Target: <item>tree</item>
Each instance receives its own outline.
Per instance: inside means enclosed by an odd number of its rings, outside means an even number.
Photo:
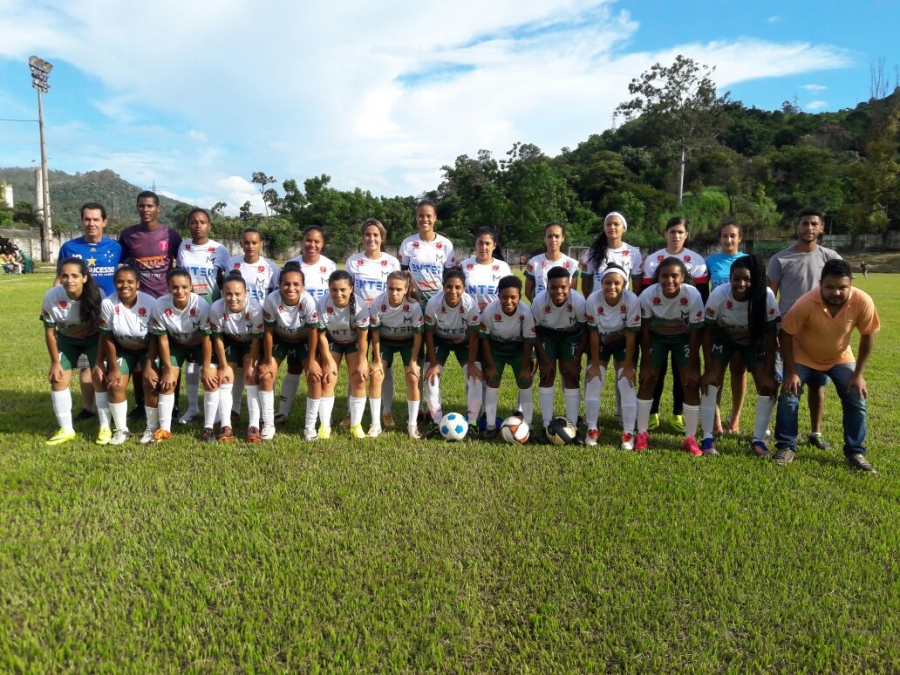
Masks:
[[[251,204],[248,199],[240,208],[239,215],[239,219],[243,222],[248,222],[252,217],[251,208]]]
[[[268,217],[269,213],[270,200],[266,198],[267,193],[266,186],[276,182],[275,178],[266,174],[265,172],[257,171],[252,174],[251,182],[257,185],[260,193],[263,198],[264,205],[267,217]],[[275,193],[275,197],[277,198],[277,193]]]
[[[679,154],[678,206],[682,203],[686,162],[691,152],[714,142],[717,136],[724,128],[726,118],[722,114],[728,95],[718,96],[715,84],[710,77],[715,68],[700,65],[690,59],[679,54],[671,66],[665,67],[658,63],[629,84],[629,92],[634,98],[616,107],[616,114],[624,115],[627,121],[640,115],[660,129],[665,136],[675,141]]]

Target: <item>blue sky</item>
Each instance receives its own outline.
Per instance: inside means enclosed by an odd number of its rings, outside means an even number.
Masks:
[[[503,157],[516,141],[534,143],[551,155],[609,127],[614,106],[628,98],[627,83],[656,62],[671,63],[678,53],[714,67],[718,86],[746,104],[773,110],[789,99],[809,111],[849,108],[870,97],[870,64],[883,57],[892,89],[900,56],[895,35],[898,2],[865,0],[852,4],[829,2],[680,2],[676,1],[516,0],[364,3],[358,0],[250,3],[245,0],[220,0],[215,6],[169,0],[146,4],[108,0],[54,1],[0,0],[0,119],[35,119],[36,99],[26,62],[33,53],[53,63],[51,90],[44,100],[50,168],[74,172],[111,168],[133,183],[203,206],[224,200],[233,214],[247,198],[263,210],[249,175],[260,169],[280,180],[330,174],[335,188],[364,188],[376,194],[418,194],[440,183],[441,166],[485,148]],[[33,166],[40,158],[36,123],[4,121],[0,122],[0,166]]]

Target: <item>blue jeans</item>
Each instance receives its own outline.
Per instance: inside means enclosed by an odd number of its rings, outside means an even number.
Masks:
[[[862,398],[857,390],[848,391],[848,385],[855,369],[855,363],[833,365],[830,369],[822,371],[795,363],[795,370],[800,380],[800,395],[788,395],[782,390],[779,396],[776,417],[775,432],[776,448],[787,448],[796,451],[796,440],[798,432],[798,408],[803,386],[807,383],[827,376],[834,383],[843,408],[843,417],[844,455],[864,454],[866,450],[864,444],[867,431],[867,411],[866,400]]]

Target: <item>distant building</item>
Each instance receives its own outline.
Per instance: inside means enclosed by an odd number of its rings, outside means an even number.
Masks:
[[[14,204],[13,191],[12,185],[6,184],[0,184],[0,197],[6,204],[9,208],[13,208]]]

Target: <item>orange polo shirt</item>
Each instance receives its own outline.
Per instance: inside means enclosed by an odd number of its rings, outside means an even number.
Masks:
[[[854,362],[855,358],[850,345],[851,337],[854,328],[858,329],[861,335],[873,334],[880,329],[880,323],[875,306],[870,296],[857,288],[852,288],[850,296],[845,304],[835,316],[831,315],[821,296],[821,287],[817,286],[799,298],[783,318],[781,329],[793,337],[793,350],[795,363],[819,370],[826,370],[835,365]]]

